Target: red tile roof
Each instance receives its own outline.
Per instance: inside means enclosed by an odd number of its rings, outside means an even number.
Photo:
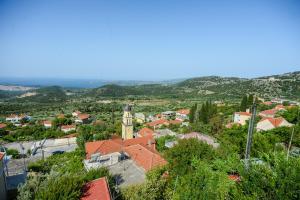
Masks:
[[[152,122],[147,123],[148,126],[153,127],[159,125],[169,125],[169,124],[168,120],[164,119],[160,119]]]
[[[260,112],[259,115],[275,115],[277,111],[278,110],[272,109],[268,110],[265,110]]]
[[[176,112],[176,113],[188,115],[190,112],[190,110],[188,109],[181,109],[177,111]]]
[[[5,154],[6,153],[0,152],[0,161],[4,158]]]
[[[125,148],[125,152],[130,156],[132,160],[134,160],[137,164],[145,169],[145,171],[148,171],[155,167],[164,165],[168,162],[166,160],[161,157],[158,153],[155,153],[153,152],[141,145],[137,144],[138,145],[134,145],[126,147]]]
[[[238,175],[228,175],[228,177],[231,181],[232,180],[236,182],[240,182],[241,181],[241,177]]]
[[[89,182],[84,185],[83,189],[83,193],[80,199],[81,200],[111,200],[111,197],[108,184],[105,177],[103,177]]]
[[[169,124],[181,124],[183,122],[180,120],[174,119],[176,120],[171,120],[170,119]]]
[[[63,125],[62,124],[61,129],[67,129],[76,128],[76,125]]]
[[[78,114],[78,116],[77,117],[82,120],[87,119],[91,116],[88,114]]]
[[[247,116],[251,116],[251,113],[247,112],[235,112],[235,114],[243,115]]]
[[[276,110],[280,110],[284,109],[285,110],[286,109],[285,106],[284,106],[280,104],[281,105],[276,105],[275,108]]]
[[[42,124],[47,125],[45,124],[49,125],[52,125],[52,122],[48,120],[46,120],[42,122],[44,123]]]
[[[267,120],[271,123],[273,123],[271,124],[275,127],[279,127],[280,125],[285,119],[281,117],[277,117],[279,118],[264,118],[259,121],[261,122]]]
[[[152,136],[148,136],[144,137],[136,138],[125,140],[124,141],[120,138],[115,139],[98,141],[85,143],[86,158],[89,159],[93,153],[100,153],[103,155],[109,154],[115,152],[121,152],[122,150],[122,146],[127,147],[133,145],[139,144],[148,148],[151,150],[155,151],[155,145],[152,145],[156,142],[155,141]]]
[[[262,103],[265,105],[270,105],[274,104],[270,101],[267,101]]]
[[[153,136],[154,132],[152,129],[145,127],[141,129],[140,128],[139,132],[138,132],[141,137],[152,136]]]
[[[3,123],[0,123],[0,128],[5,128],[7,125]]]

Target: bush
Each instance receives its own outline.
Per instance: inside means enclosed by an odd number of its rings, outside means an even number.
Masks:
[[[16,159],[19,158],[19,151],[15,149],[7,149],[6,151],[7,155],[12,155],[12,158]]]

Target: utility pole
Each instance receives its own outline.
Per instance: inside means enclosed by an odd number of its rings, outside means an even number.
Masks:
[[[294,133],[295,128],[293,127],[292,133],[291,136],[288,147],[287,152],[287,161],[289,159],[289,155],[291,146]]]
[[[247,142],[245,156],[245,168],[248,169],[249,169],[250,160],[249,162],[250,156],[251,148],[253,132],[254,130],[254,123],[256,115],[256,103],[255,100],[251,109],[252,113],[249,123],[247,139]]]

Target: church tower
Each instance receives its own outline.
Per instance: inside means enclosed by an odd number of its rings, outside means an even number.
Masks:
[[[126,105],[124,109],[124,111],[122,123],[122,139],[124,140],[128,139],[132,139],[133,137],[133,130],[132,115],[131,110],[132,112],[132,107],[130,105]]]

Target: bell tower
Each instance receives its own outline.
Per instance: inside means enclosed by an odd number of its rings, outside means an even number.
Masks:
[[[124,111],[122,123],[122,139],[124,140],[128,139],[132,139],[133,137],[133,130],[132,115],[131,110],[132,112],[132,106],[127,104],[124,108]]]

